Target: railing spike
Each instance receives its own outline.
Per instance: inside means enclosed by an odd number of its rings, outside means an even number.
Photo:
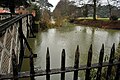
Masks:
[[[63,72],[61,74],[61,80],[65,80],[65,49],[62,50],[62,51],[61,64],[61,69]]]
[[[98,65],[99,63],[99,68],[98,68],[96,80],[101,80],[101,72],[103,63],[104,51],[104,44],[102,44],[102,47],[100,51],[99,61]]]
[[[109,62],[109,64],[113,64],[115,51],[115,43],[114,43],[111,49],[110,57]],[[106,80],[110,80],[111,76],[110,78],[112,67],[111,65],[109,66],[108,66],[106,78]]]
[[[92,45],[91,43],[90,48],[92,51]]]
[[[114,53],[115,50],[115,43],[113,43],[113,44],[112,48]]]
[[[77,45],[77,47],[76,51],[79,52],[79,45]]]
[[[76,53],[75,54],[75,58],[74,67],[76,70],[74,72],[74,79],[72,80],[78,80],[78,74],[79,62],[79,45],[77,45]]]
[[[49,47],[47,47],[47,56],[49,56]]]
[[[65,49],[63,49],[62,52],[62,56],[65,56]]]
[[[91,67],[92,57],[92,45],[91,43],[88,53],[88,58],[87,63],[87,67]],[[91,80],[90,74],[90,70],[92,69],[86,69],[86,71],[85,80]]]
[[[46,59],[46,80],[50,80],[50,73],[49,75],[50,69],[50,57],[49,52],[49,48],[47,46],[47,50]]]

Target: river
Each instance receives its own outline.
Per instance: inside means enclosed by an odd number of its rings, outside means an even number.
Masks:
[[[66,67],[75,65],[74,64],[74,61],[75,51],[77,47],[77,45],[79,45],[80,57],[80,65],[86,64],[87,62],[87,56],[89,48],[92,43],[93,47],[93,56],[92,63],[94,63],[98,62],[99,53],[101,48],[102,44],[105,44],[105,55],[109,56],[110,50],[114,42],[116,46],[117,49],[120,39],[120,31],[118,30],[103,29],[90,27],[78,26],[76,26],[76,25],[72,27],[66,26],[59,28],[55,28],[49,29],[45,31],[40,32],[36,34],[36,38],[34,39],[29,39],[30,44],[32,47],[34,53],[38,55],[38,56],[35,60],[35,67],[38,69],[45,69],[46,63],[45,58],[46,60],[46,51],[48,46],[50,51],[50,56],[51,68],[60,68],[61,56],[62,49],[65,49],[66,51]],[[66,80],[72,80],[73,78],[73,73],[67,73],[66,76]],[[52,75],[51,78],[51,80],[60,80],[60,76],[58,75]],[[84,70],[81,74],[81,72],[79,72],[79,80],[83,80],[84,78]],[[44,80],[45,76],[41,77],[36,77],[36,80]]]

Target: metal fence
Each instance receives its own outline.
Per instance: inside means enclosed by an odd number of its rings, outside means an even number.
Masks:
[[[11,18],[16,15],[19,15],[15,13],[16,14],[6,13],[0,13],[0,21],[3,20],[8,19],[6,18]]]
[[[12,73],[7,75],[1,76],[0,80],[1,79],[11,79],[18,80],[19,78],[23,78],[30,77],[31,80],[35,80],[35,77],[38,76],[42,76],[46,75],[46,80],[50,80],[50,75],[59,74],[61,74],[61,80],[65,80],[65,74],[68,72],[74,72],[73,79],[74,80],[78,80],[78,71],[79,71],[85,70],[86,71],[85,76],[85,80],[91,80],[91,70],[93,69],[97,69],[97,72],[95,77],[94,80],[102,80],[102,68],[107,67],[106,74],[104,75],[105,80],[120,80],[120,58],[117,60],[115,60],[115,44],[112,45],[114,46],[112,46],[110,55],[109,62],[103,62],[104,52],[104,45],[102,45],[102,47],[100,51],[99,59],[99,63],[91,64],[92,60],[92,45],[91,45],[89,50],[88,53],[88,57],[87,64],[85,65],[80,65],[79,67],[79,57],[80,59],[79,54],[80,54],[79,51],[79,47],[78,45],[75,53],[75,56],[74,67],[65,67],[66,57],[65,49],[63,49],[61,57],[61,68],[57,69],[59,68],[54,69],[50,69],[50,59],[49,48],[47,48],[46,61],[46,70],[34,70],[33,61],[33,56],[28,57],[30,58],[30,71],[22,72],[13,72],[13,75]],[[112,72],[112,68],[115,68],[115,72],[114,79],[111,79],[112,75],[111,76]],[[19,66],[17,66],[13,65],[14,68]],[[33,55],[32,50],[31,52],[32,54],[29,55]],[[30,47],[29,49],[31,50]]]
[[[25,38],[27,38],[31,31],[31,26],[33,25],[29,24],[33,22],[30,22],[32,18],[32,15],[28,14],[26,15],[18,15],[5,22],[2,24],[0,24],[0,35],[1,33],[0,38],[0,75],[5,75],[11,73],[13,73],[13,69],[14,67],[12,65],[13,61],[12,57],[15,57],[16,55],[16,64],[19,64],[20,67],[21,64],[19,63],[22,63],[22,60],[21,55],[24,51],[22,53],[21,46],[25,46],[22,44],[26,41],[22,41],[21,36],[22,35],[24,35]],[[22,47],[23,49],[25,48],[23,47]]]

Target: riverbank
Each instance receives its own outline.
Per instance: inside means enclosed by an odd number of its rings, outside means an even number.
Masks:
[[[107,29],[120,29],[120,20],[116,21],[103,20],[99,20],[85,19],[73,19],[69,21],[71,23],[78,24],[82,25],[95,27]]]

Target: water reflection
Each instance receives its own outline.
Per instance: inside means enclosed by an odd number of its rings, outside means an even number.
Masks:
[[[77,45],[81,46],[80,47],[80,64],[86,64],[87,62],[87,56],[90,45],[93,44],[93,56],[92,63],[98,62],[99,53],[101,48],[102,44],[105,44],[105,54],[108,55],[109,55],[110,51],[111,48],[113,43],[116,43],[116,47],[118,46],[120,34],[120,31],[112,30],[105,30],[97,28],[85,27],[79,26],[75,26],[77,27],[69,27],[57,29],[48,29],[47,31],[41,32],[37,34],[37,38],[31,42],[33,46],[34,53],[38,54],[38,56],[35,62],[35,66],[40,68],[41,69],[45,69],[45,68],[46,50],[48,46],[50,50],[51,64],[51,68],[60,68],[61,55],[62,49],[65,49],[66,51],[66,66],[73,66],[74,64],[74,55]],[[66,74],[66,80],[74,79],[72,77],[72,73],[68,73],[70,74]],[[58,80],[60,76],[58,75],[56,76],[51,77],[51,80]],[[37,76],[36,80],[44,80],[45,77],[39,78]],[[80,75],[81,80],[82,80],[82,77]],[[82,75],[84,75],[83,73]]]

